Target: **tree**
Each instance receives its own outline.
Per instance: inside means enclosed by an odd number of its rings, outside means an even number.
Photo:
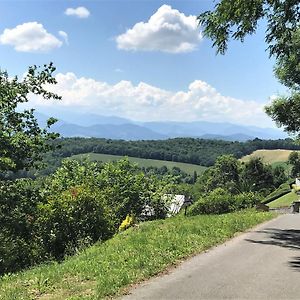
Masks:
[[[232,155],[223,155],[218,157],[213,167],[212,167],[205,172],[200,180],[200,181],[205,188],[205,192],[211,191],[219,187],[229,191],[229,192],[234,193],[238,192],[237,188],[239,184],[239,169],[240,165],[238,160]]]
[[[59,136],[48,131],[51,125],[57,121],[52,117],[47,121],[47,125],[45,129],[41,129],[34,114],[34,109],[29,109],[21,110],[20,105],[28,102],[31,94],[42,98],[46,100],[53,99],[62,99],[54,93],[47,91],[44,86],[57,83],[52,73],[56,70],[52,63],[48,65],[44,65],[42,68],[35,66],[29,67],[28,71],[24,78],[20,80],[16,77],[10,78],[7,72],[0,71],[0,175],[7,171],[16,171],[24,169],[28,169],[33,166],[42,159],[42,155],[52,147],[46,142]]]
[[[233,39],[243,41],[247,35],[255,33],[259,19],[266,19],[267,23],[266,35],[265,39],[268,45],[270,56],[275,56],[276,58],[287,57],[294,51],[294,46],[291,42],[294,35],[299,29],[300,11],[300,7],[299,0],[222,0],[215,5],[214,11],[208,11],[201,14],[198,17],[199,24],[204,27],[204,35],[213,40],[213,45],[217,47],[217,52],[224,54],[227,49],[228,40]]]
[[[265,190],[266,194],[274,187],[273,175],[271,166],[265,165],[259,157],[254,157],[249,160],[249,162],[245,163],[242,170],[241,175],[241,182],[247,183],[248,188],[249,189],[245,191],[258,192],[263,193]],[[244,183],[244,188],[246,186]]]
[[[283,126],[285,131],[295,133],[300,131],[300,90],[299,88],[300,80],[300,5],[299,0],[221,0],[215,7],[214,11],[208,11],[201,14],[198,17],[199,24],[204,27],[204,35],[211,39],[218,53],[224,54],[227,50],[228,40],[233,39],[243,41],[247,35],[255,33],[259,20],[264,19],[267,21],[267,27],[265,40],[268,45],[269,54],[277,59],[275,70],[275,74],[281,83],[282,83],[292,90],[289,96],[278,97],[272,104],[266,107],[266,113],[276,122],[278,126]]]
[[[295,151],[291,152],[288,159],[288,163],[292,166],[291,172],[291,176],[294,177],[295,177],[299,176],[300,172],[300,160],[299,153]]]

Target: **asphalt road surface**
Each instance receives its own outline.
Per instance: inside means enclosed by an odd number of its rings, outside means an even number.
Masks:
[[[131,291],[129,295],[124,296],[123,299],[300,299],[300,214],[287,214],[279,217],[231,240],[205,253],[196,256],[186,261],[166,275],[154,278],[139,285]]]

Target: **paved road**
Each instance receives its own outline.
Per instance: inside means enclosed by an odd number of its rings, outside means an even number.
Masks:
[[[123,297],[123,299],[300,299],[300,214],[287,214],[258,227],[252,231],[241,235],[224,244],[213,249],[206,253],[201,254],[183,263],[169,274],[152,279],[132,290],[130,295]]]

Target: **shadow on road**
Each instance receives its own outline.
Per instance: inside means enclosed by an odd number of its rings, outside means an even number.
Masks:
[[[256,233],[260,233],[263,234],[263,239],[256,240],[250,239],[246,239],[246,241],[257,244],[271,245],[278,246],[291,249],[294,250],[300,250],[300,230],[290,229],[285,229],[285,230],[273,228],[267,228],[264,230],[260,231],[256,231]],[[300,271],[300,256],[298,257],[293,257],[293,260],[289,261],[288,264],[290,267],[298,271]]]
[[[300,271],[300,257],[294,257],[292,261],[289,261],[289,266],[294,269]]]
[[[255,232],[264,234],[264,239],[262,240],[258,240],[246,239],[246,241],[253,243],[263,244],[268,245],[273,245],[283,247],[285,248],[296,249],[300,250],[300,230],[290,229],[286,229],[282,230],[282,229],[271,228],[267,228],[264,230]]]

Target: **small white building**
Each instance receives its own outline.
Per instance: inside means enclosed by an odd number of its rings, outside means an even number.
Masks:
[[[178,214],[183,205],[185,201],[185,195],[167,195],[172,198],[170,202],[169,215],[173,215]]]

